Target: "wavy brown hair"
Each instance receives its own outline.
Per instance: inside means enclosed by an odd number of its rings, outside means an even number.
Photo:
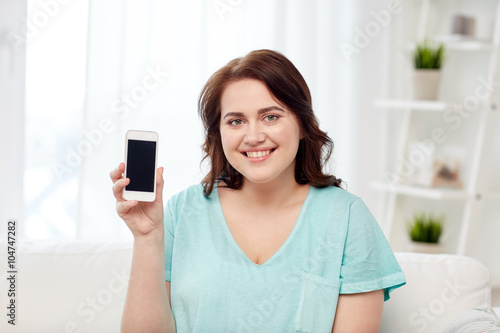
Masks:
[[[278,101],[293,113],[298,121],[303,137],[300,141],[295,163],[295,180],[300,184],[308,184],[320,188],[330,186],[341,187],[342,180],[323,172],[323,166],[330,157],[333,149],[333,142],[326,133],[319,129],[319,124],[313,112],[310,91],[303,77],[294,65],[284,56],[277,52],[269,50],[256,50],[241,58],[236,58],[213,74],[207,82],[200,95],[198,103],[199,114],[205,127],[205,141],[202,147],[205,154],[203,160],[209,158],[211,165],[210,171],[202,181],[205,195],[209,195],[212,191],[217,180],[223,180],[229,188],[238,189],[243,185],[243,176],[229,164],[223,152],[220,134],[221,97],[225,87],[229,82],[244,79],[255,79],[263,82]]]

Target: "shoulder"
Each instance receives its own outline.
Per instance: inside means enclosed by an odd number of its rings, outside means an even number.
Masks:
[[[313,188],[314,190],[309,201],[308,209],[316,214],[322,214],[328,216],[337,221],[342,221],[342,223],[346,223],[352,227],[359,224],[364,225],[368,223],[372,224],[375,220],[369,209],[363,200],[358,196],[340,188],[332,186],[324,188]]]
[[[188,187],[181,191],[176,193],[170,197],[169,201],[172,200],[184,200],[188,198],[195,198],[199,196],[203,196],[203,189],[202,184],[196,184]]]
[[[354,202],[362,201],[361,198],[341,188],[334,186],[330,186],[322,188],[311,187],[314,193],[314,202],[316,203],[332,205],[339,205],[345,207],[350,207]]]
[[[208,197],[204,196],[203,192],[203,188],[201,184],[193,185],[171,196],[166,203],[164,209],[165,226],[176,229],[178,224],[183,220],[195,221],[203,214],[205,214],[210,205],[210,200],[214,198],[214,194]]]
[[[189,186],[189,187],[171,196],[168,200],[166,204],[167,210],[172,211],[178,211],[183,209],[187,206],[201,206],[205,204],[213,197],[213,193],[208,197],[205,196],[203,192],[203,186],[200,184]]]

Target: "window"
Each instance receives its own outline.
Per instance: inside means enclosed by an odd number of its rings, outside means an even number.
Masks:
[[[26,41],[27,45],[26,70],[26,101],[24,195],[25,213],[24,234],[27,239],[74,238],[76,234],[77,213],[78,177],[80,163],[78,159],[78,143],[82,135],[85,88],[86,50],[88,15],[88,1],[70,2],[64,5],[54,1],[47,3],[28,1],[28,8]]]

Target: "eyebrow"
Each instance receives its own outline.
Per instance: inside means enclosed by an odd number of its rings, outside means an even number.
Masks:
[[[261,114],[271,111],[280,111],[284,113],[285,111],[285,110],[277,106],[269,106],[271,107],[267,107],[259,109],[257,113],[260,115]],[[244,116],[244,113],[240,112],[228,112],[228,113],[224,115],[223,119],[224,119],[229,116],[241,117]]]

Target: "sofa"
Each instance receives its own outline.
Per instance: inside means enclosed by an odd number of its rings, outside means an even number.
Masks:
[[[132,241],[66,241],[62,242],[23,242],[18,244],[14,254],[13,269],[4,270],[0,285],[3,312],[0,324],[0,332],[52,333],[119,332],[121,315],[125,299],[132,253]],[[452,255],[434,255],[411,253],[395,253],[406,277],[407,285],[393,292],[389,301],[385,303],[381,332],[397,333],[426,332],[441,332],[455,320],[475,307],[489,305],[491,294],[488,271],[482,264],[471,258]],[[6,267],[9,257],[3,245],[0,257],[1,267]]]

